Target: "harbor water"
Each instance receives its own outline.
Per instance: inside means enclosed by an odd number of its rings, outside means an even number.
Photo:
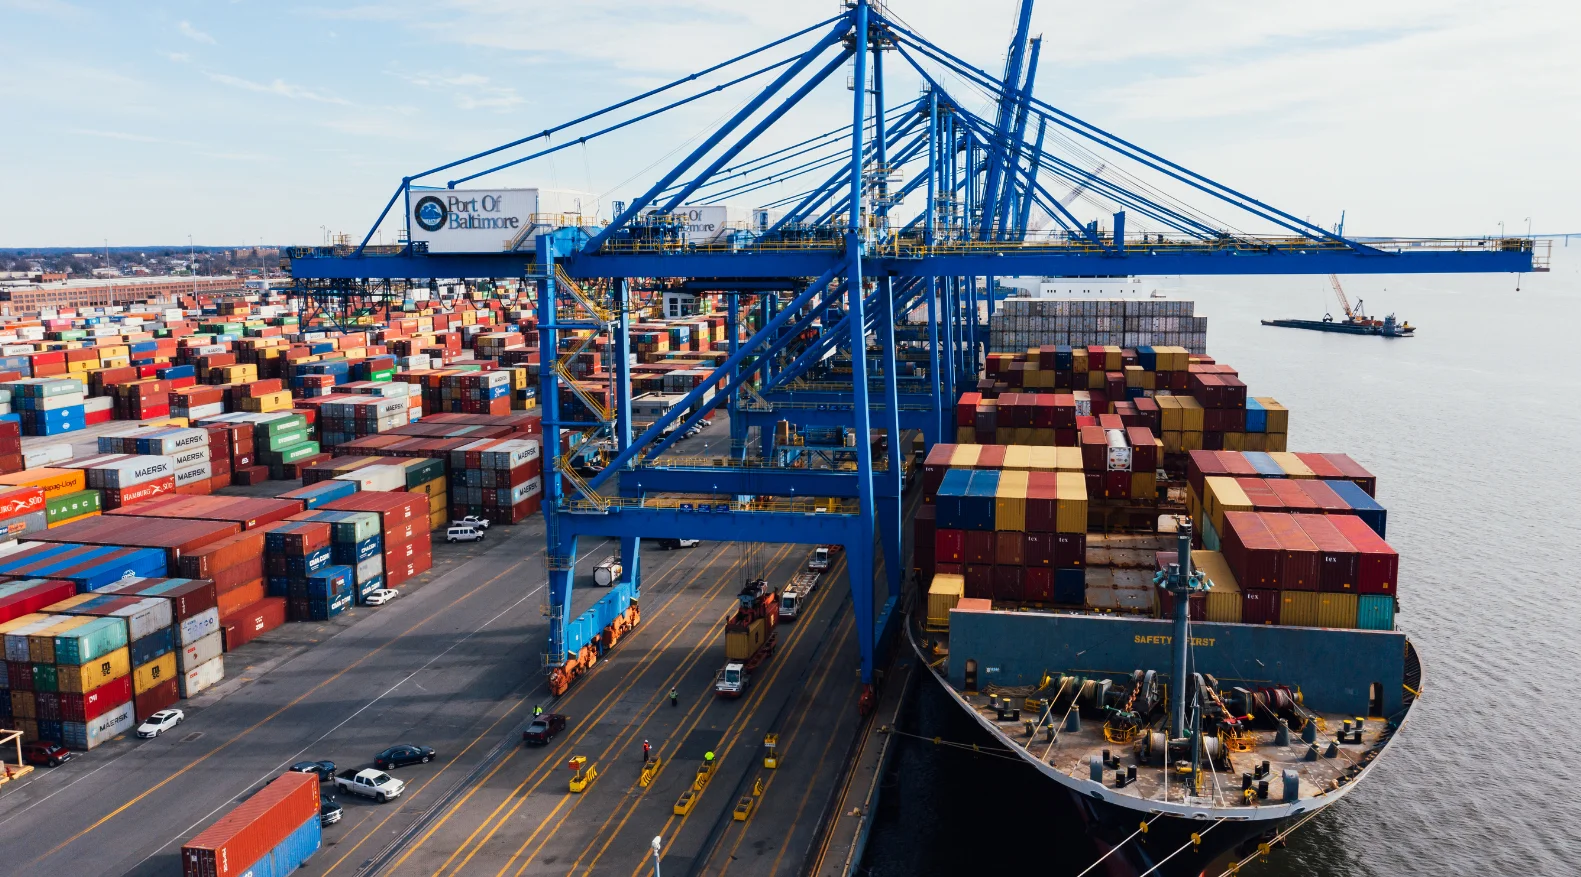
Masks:
[[[1163,278],[1142,287],[1193,300],[1208,322],[1208,352],[1235,367],[1257,396],[1273,396],[1291,409],[1290,450],[1347,452],[1379,476],[1379,498],[1390,511],[1388,536],[1401,555],[1399,620],[1423,656],[1428,686],[1404,734],[1358,790],[1292,835],[1285,848],[1242,872],[1287,877],[1422,874],[1564,875],[1581,872],[1581,760],[1574,749],[1581,720],[1581,589],[1576,586],[1581,549],[1581,371],[1573,353],[1581,326],[1581,239],[1554,242],[1551,273],[1530,275],[1342,277],[1353,304],[1359,297],[1378,318],[1391,311],[1419,329],[1415,339],[1385,339],[1260,326],[1263,318],[1316,318],[1339,311],[1326,277]],[[865,873],[879,877],[960,875],[997,861],[1054,875],[1079,875],[1099,854],[1051,802],[1055,790],[1019,761],[901,737],[864,863]],[[987,744],[929,680],[918,687],[902,727],[924,737]]]

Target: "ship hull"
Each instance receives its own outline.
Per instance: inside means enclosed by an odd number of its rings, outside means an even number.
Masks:
[[[1411,333],[1397,330],[1394,334],[1387,334],[1379,327],[1365,326],[1329,321],[1284,319],[1262,320],[1262,325],[1288,328],[1292,328],[1334,333],[1391,337],[1411,337]]]

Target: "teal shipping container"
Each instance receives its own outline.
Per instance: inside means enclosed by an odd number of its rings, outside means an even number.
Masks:
[[[1382,595],[1370,594],[1358,596],[1358,606],[1357,627],[1361,629],[1389,631],[1394,630],[1395,603],[1395,595]]]
[[[121,648],[129,645],[127,621],[120,617],[105,617],[73,629],[63,634],[54,637],[55,658],[58,664],[81,665]]]

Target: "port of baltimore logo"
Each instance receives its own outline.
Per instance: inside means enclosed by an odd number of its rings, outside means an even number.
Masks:
[[[447,219],[448,211],[443,201],[439,198],[432,196],[425,196],[419,200],[414,211],[415,220],[421,228],[429,232],[436,232],[443,228]]]

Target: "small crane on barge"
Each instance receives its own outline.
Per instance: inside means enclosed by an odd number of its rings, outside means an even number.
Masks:
[[[1282,319],[1260,321],[1263,325],[1362,335],[1378,335],[1384,337],[1414,337],[1414,328],[1407,322],[1397,323],[1392,313],[1380,320],[1368,317],[1364,309],[1364,303],[1360,298],[1353,309],[1336,273],[1330,274],[1329,279],[1345,319],[1337,322],[1330,313],[1326,313],[1321,321]]]

